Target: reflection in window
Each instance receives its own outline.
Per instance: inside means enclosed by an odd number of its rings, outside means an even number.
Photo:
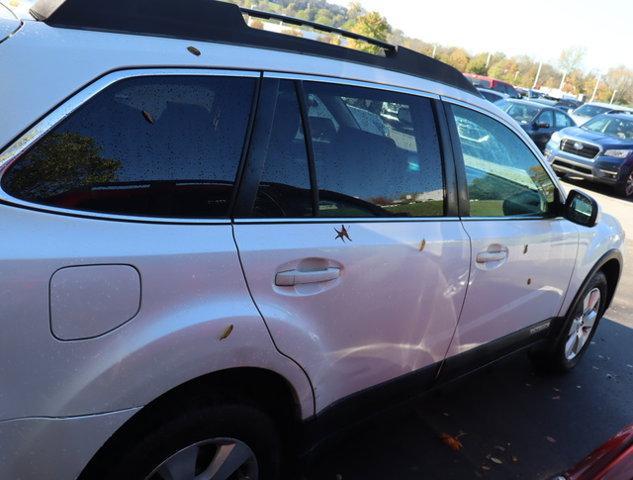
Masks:
[[[314,150],[319,197],[318,215],[326,217],[417,217],[440,216],[444,214],[444,188],[440,152],[431,104],[427,99],[385,91],[331,84],[306,82],[305,87],[310,105],[309,118]]]
[[[541,215],[546,214],[554,200],[555,186],[546,171],[528,147],[512,132],[505,126],[485,115],[457,106],[452,106],[454,113],[460,139],[466,170],[470,204],[470,215],[475,216],[488,216]]]
[[[200,76],[170,76],[166,77],[141,77],[123,80],[108,88],[86,103],[48,134],[9,169],[3,180],[3,188],[15,197],[37,203],[70,209],[132,215],[209,218],[227,216],[230,197],[244,143],[255,83],[255,79]]]

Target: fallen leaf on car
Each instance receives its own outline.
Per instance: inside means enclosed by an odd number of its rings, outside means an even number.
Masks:
[[[502,464],[503,462],[503,461],[496,457],[491,457],[490,460],[495,463],[498,464]]]
[[[142,114],[143,116],[148,123],[153,124],[155,123],[155,121],[152,115],[148,112],[144,110],[143,109]]]
[[[554,439],[554,438],[550,436],[546,436],[547,441],[551,443],[556,443],[556,439]]]
[[[460,451],[463,447],[463,445],[459,439],[459,438],[450,435],[446,433],[442,433],[440,437],[443,443],[444,443],[448,446],[453,450],[456,451]]]

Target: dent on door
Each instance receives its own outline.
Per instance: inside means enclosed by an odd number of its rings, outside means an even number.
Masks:
[[[280,351],[292,358],[305,369],[315,389],[318,411],[335,401],[356,392],[441,361],[449,346],[464,299],[469,271],[469,242],[459,221],[426,221],[422,222],[364,222],[344,225],[352,241],[343,241],[336,237],[341,225],[332,223],[235,225],[236,239],[250,289]]]

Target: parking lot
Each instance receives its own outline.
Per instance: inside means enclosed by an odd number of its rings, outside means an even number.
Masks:
[[[501,479],[546,479],[568,468],[623,427],[633,422],[633,300],[630,295],[633,284],[631,271],[633,260],[633,205],[628,201],[615,197],[609,189],[570,179],[565,188],[582,188],[597,199],[605,211],[616,216],[629,234],[626,245],[625,269],[617,295],[581,365],[568,375],[543,377],[535,374],[526,355],[519,354],[416,402],[409,408],[385,414],[357,428],[321,454],[306,476],[307,480],[348,479],[457,479],[478,478]],[[440,440],[442,433],[458,437],[464,448],[456,452]]]

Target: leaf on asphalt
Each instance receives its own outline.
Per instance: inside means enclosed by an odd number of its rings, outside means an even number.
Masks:
[[[446,412],[445,413],[444,411],[443,416],[448,417],[450,417],[450,414]]]
[[[501,463],[502,465],[503,461],[496,457],[491,457],[490,460],[495,463],[500,465]]]
[[[531,387],[532,385],[529,383],[525,383],[526,388],[527,387]]]
[[[557,395],[557,396],[552,397],[552,400],[560,400],[561,397]]]
[[[554,387],[553,390],[556,392],[560,392],[562,391],[558,388]]]
[[[450,447],[450,448],[455,451],[459,451],[464,447],[459,439],[459,438],[450,435],[446,433],[442,433],[440,437],[443,443]]]
[[[483,470],[488,471],[492,469],[489,466],[483,465],[481,467]]]
[[[576,385],[577,390],[578,389],[581,389],[583,387],[580,385]]]
[[[595,366],[593,366],[591,367],[595,370],[599,370],[599,368]]]
[[[518,463],[519,461],[518,457],[514,455],[512,455],[512,462],[514,463]]]
[[[556,443],[556,439],[554,439],[554,438],[550,436],[546,436],[547,441],[551,443]]]
[[[499,450],[503,452],[507,451],[506,450],[505,447],[497,445],[495,446],[494,447],[494,448]]]

